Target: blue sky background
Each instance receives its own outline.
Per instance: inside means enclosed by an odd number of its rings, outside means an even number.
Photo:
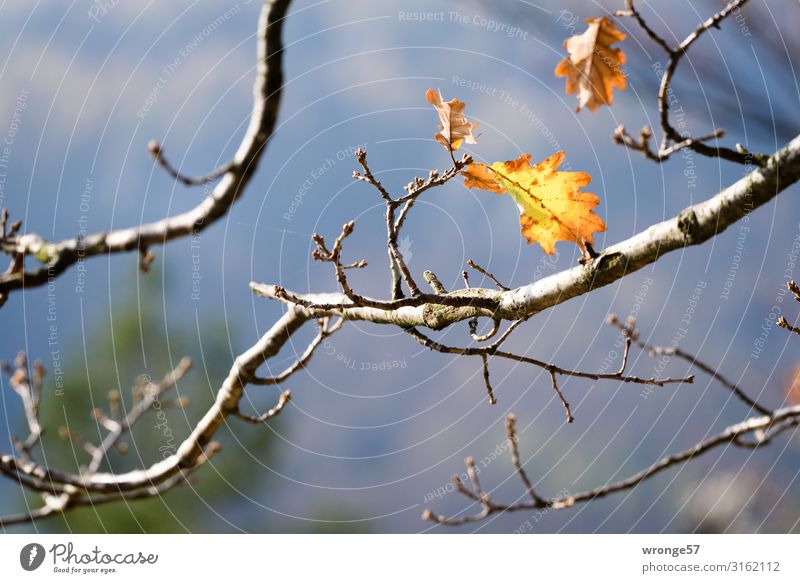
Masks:
[[[366,147],[373,170],[395,194],[414,176],[447,166],[448,156],[433,139],[438,119],[423,97],[428,86],[466,102],[468,118],[480,122],[480,142],[469,151],[479,160],[505,160],[529,151],[537,161],[563,149],[571,169],[589,172],[608,231],[596,239],[599,250],[710,196],[744,175],[744,167],[687,153],[658,166],[610,142],[611,133],[620,122],[634,133],[644,124],[657,125],[657,72],[665,57],[637,30],[624,43],[630,89],[615,94],[613,107],[579,112],[552,71],[564,54],[562,39],[583,31],[582,19],[622,8],[622,2],[376,2],[332,0],[294,3],[285,28],[285,90],[276,134],[247,193],[225,217],[194,241],[180,240],[158,250],[151,274],[139,274],[135,255],[95,258],[61,276],[53,288],[13,294],[0,313],[0,355],[7,360],[22,349],[52,368],[52,349],[62,353],[66,387],[114,370],[122,387],[138,372],[161,376],[147,364],[154,352],[176,364],[176,338],[198,365],[181,388],[200,409],[210,403],[226,367],[203,367],[204,362],[229,363],[279,317],[281,306],[251,296],[249,280],[277,283],[296,291],[336,289],[330,267],[310,260],[312,232],[334,237],[344,222],[356,218],[357,228],[344,249],[348,259],[367,259],[370,265],[350,278],[360,292],[385,297],[388,280],[381,202],[374,190],[351,179],[356,146]],[[324,524],[336,529],[413,532],[429,528],[419,517],[426,507],[448,514],[473,510],[455,493],[429,499],[463,469],[463,457],[490,458],[480,478],[501,499],[513,501],[522,494],[506,453],[491,454],[504,441],[504,415],[517,414],[523,463],[543,494],[571,493],[621,478],[748,415],[746,408],[700,372],[695,383],[642,392],[642,386],[568,379],[562,383],[577,420],[569,425],[543,371],[492,361],[498,405],[487,404],[479,362],[430,353],[394,329],[353,322],[336,335],[289,384],[295,398],[276,426],[231,428],[248,443],[222,452],[236,462],[223,473],[212,465],[197,476],[222,484],[211,499],[186,489],[169,496],[198,497],[192,530],[303,531]],[[90,232],[134,225],[189,209],[205,194],[173,182],[148,156],[146,141],[157,138],[174,164],[188,174],[201,174],[229,159],[239,143],[250,112],[258,2],[99,3],[74,2],[0,4],[0,134],[12,140],[1,203],[31,231],[53,239],[74,236],[84,215]],[[798,187],[793,187],[709,243],[669,255],[618,283],[539,314],[510,341],[517,351],[590,372],[620,353],[615,332],[603,324],[608,313],[636,313],[643,336],[656,345],[679,341],[771,406],[781,405],[800,353],[800,343],[768,320],[770,313],[795,320],[800,308],[781,291],[788,277],[800,277],[791,250],[800,230]],[[798,531],[798,440],[790,432],[760,452],[723,448],[628,492],[563,512],[501,516],[464,530],[508,532],[531,524],[533,532]],[[688,129],[699,136],[722,126],[727,132],[721,143],[770,153],[800,131],[798,108],[796,2],[754,0],[736,17],[698,42],[680,66],[674,89]],[[466,189],[457,181],[424,195],[407,225],[403,245],[415,275],[432,268],[447,287],[456,287],[469,257],[514,286],[576,264],[577,247],[560,242],[555,259],[521,239],[516,208],[509,198]],[[159,339],[141,333],[141,366],[134,373],[91,339],[113,328],[118,310],[146,313],[165,330]],[[644,15],[669,39],[682,39],[721,2],[642,2]],[[687,365],[633,354],[630,366],[640,376],[687,374]],[[22,414],[3,380],[2,443],[21,430]],[[309,325],[269,366],[277,372],[302,351],[314,331]],[[0,511],[19,504],[16,485],[0,481]],[[258,409],[270,405],[276,395],[256,386],[246,393]],[[466,343],[469,338],[465,324],[442,334],[449,343]],[[175,415],[174,433],[184,436],[196,417]],[[49,344],[48,304],[57,309],[55,344]],[[199,299],[192,299],[193,255],[201,274]],[[438,12],[437,20],[410,21],[406,13]],[[43,406],[59,408],[49,385]],[[260,439],[275,446],[269,458],[262,455]],[[766,347],[753,352],[763,332]]]

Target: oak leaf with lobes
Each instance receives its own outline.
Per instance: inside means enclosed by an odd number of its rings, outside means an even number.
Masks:
[[[627,36],[618,30],[607,17],[586,19],[588,27],[584,33],[569,38],[563,43],[570,55],[558,64],[555,70],[556,77],[566,77],[566,94],[576,93],[579,101],[576,111],[586,106],[591,111],[595,111],[602,105],[611,105],[613,98],[613,91],[615,87],[623,91],[626,87],[626,77],[620,67],[627,61],[625,55],[620,49],[610,47],[614,43],[624,40]]]
[[[463,171],[465,187],[479,188],[500,194],[508,193],[517,204],[520,210],[521,233],[529,243],[538,242],[545,253],[554,254],[556,241],[570,241],[576,243],[586,256],[590,255],[586,246],[594,244],[593,233],[606,231],[606,226],[602,219],[592,211],[601,201],[595,194],[580,190],[591,182],[591,177],[584,172],[557,171],[564,159],[564,152],[559,152],[539,163],[531,165],[531,154],[523,154],[515,160],[494,163],[490,166],[480,163],[473,163]]]
[[[436,110],[440,120],[439,131],[435,136],[436,140],[450,152],[457,151],[463,142],[473,144],[477,143],[472,133],[478,124],[472,124],[464,116],[464,103],[455,98],[449,101],[443,101],[441,94],[438,90],[428,89],[426,93],[426,99]]]

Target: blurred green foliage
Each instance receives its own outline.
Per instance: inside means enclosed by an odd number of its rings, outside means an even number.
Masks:
[[[192,358],[193,366],[183,379],[160,399],[162,415],[153,410],[142,416],[131,432],[122,437],[127,452],[113,451],[101,469],[121,472],[145,466],[171,454],[214,399],[217,388],[229,370],[232,359],[228,336],[237,334],[231,323],[205,315],[200,321],[179,321],[166,326],[163,314],[163,289],[169,287],[152,274],[138,279],[140,287],[137,294],[136,285],[128,286],[130,296],[119,298],[111,308],[113,316],[87,331],[85,350],[76,342],[63,357],[71,373],[61,396],[45,393],[41,408],[41,421],[47,432],[42,442],[41,461],[63,470],[76,471],[90,459],[82,447],[84,439],[97,445],[107,433],[92,417],[93,409],[98,408],[111,415],[110,392],[119,390],[121,416],[133,405],[132,389],[139,375],[146,375],[156,383],[186,355]],[[191,485],[179,486],[156,498],[112,503],[75,509],[65,515],[37,523],[39,531],[62,532],[156,533],[226,531],[233,528],[216,508],[230,506],[226,501],[252,461],[250,455],[269,465],[272,454],[271,431],[234,422],[217,436],[223,451],[194,474]],[[168,406],[180,397],[188,398],[185,408]],[[41,503],[34,494],[28,496],[32,508]],[[64,439],[55,434],[66,430],[73,437]]]

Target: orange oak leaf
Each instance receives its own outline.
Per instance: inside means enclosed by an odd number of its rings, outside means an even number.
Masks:
[[[497,182],[495,172],[485,164],[474,162],[461,172],[464,177],[464,183],[467,188],[478,188],[501,194],[506,193],[505,188]]]
[[[515,160],[504,162],[496,162],[490,166],[474,162],[463,172],[467,188],[480,188],[501,194],[508,193],[517,204],[520,210],[521,233],[529,243],[538,242],[545,253],[554,254],[556,241],[570,241],[576,243],[586,255],[586,244],[594,245],[593,233],[606,231],[606,224],[592,211],[601,201],[595,194],[580,190],[591,182],[591,177],[585,172],[557,171],[565,157],[564,152],[559,152],[539,163],[531,166],[531,154],[523,154]],[[489,174],[493,174],[493,180],[489,181]]]
[[[570,55],[558,64],[555,70],[556,77],[566,77],[566,94],[577,93],[578,102],[577,111],[586,106],[591,111],[595,111],[602,105],[611,105],[613,98],[613,91],[615,87],[623,91],[626,87],[626,77],[620,66],[626,62],[625,54],[620,49],[610,47],[614,43],[624,40],[627,36],[616,29],[614,24],[607,17],[587,19],[588,28],[585,33],[567,38],[563,45]]]
[[[464,103],[455,98],[449,101],[443,101],[441,94],[438,90],[428,89],[426,93],[426,99],[436,110],[440,120],[439,131],[435,136],[436,140],[450,152],[457,151],[463,142],[473,144],[477,143],[472,133],[478,124],[472,124],[464,116]]]

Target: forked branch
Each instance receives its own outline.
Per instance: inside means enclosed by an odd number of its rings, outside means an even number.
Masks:
[[[509,416],[507,427],[513,465],[525,488],[526,495],[532,499],[511,503],[499,503],[494,501],[488,493],[465,487],[456,475],[453,479],[457,490],[470,500],[480,501],[481,509],[479,513],[453,517],[436,514],[431,508],[424,511],[422,519],[446,526],[458,526],[481,521],[496,513],[549,509],[558,510],[589,502],[615,493],[633,489],[641,483],[668,469],[682,465],[719,446],[728,445],[750,448],[766,446],[777,434],[800,424],[800,405],[775,411],[771,415],[752,417],[729,427],[718,434],[699,442],[693,446],[676,454],[666,457],[623,480],[564,497],[543,498],[534,492],[532,483],[519,464],[516,449],[517,438],[513,414]]]
[[[705,156],[716,157],[747,165],[762,165],[766,163],[767,157],[761,154],[754,154],[737,145],[736,149],[717,146],[711,146],[705,143],[716,140],[724,135],[724,130],[717,129],[707,135],[695,137],[680,133],[671,123],[669,112],[672,90],[671,83],[679,63],[687,53],[690,47],[707,31],[712,28],[718,28],[721,22],[744,6],[749,0],[732,0],[723,8],[695,28],[682,42],[673,47],[647,23],[635,5],[633,0],[625,0],[626,9],[617,12],[618,17],[632,17],[636,23],[647,35],[655,43],[667,54],[667,65],[662,75],[658,93],[658,103],[660,124],[664,135],[659,148],[655,151],[651,146],[652,130],[647,126],[643,127],[637,139],[630,135],[622,125],[618,126],[613,135],[613,141],[633,150],[641,152],[645,157],[659,163],[666,160],[677,151],[687,148]]]
[[[152,247],[163,245],[170,240],[198,233],[225,215],[244,192],[256,170],[275,127],[283,86],[283,23],[291,0],[266,0],[259,19],[258,32],[258,54],[252,110],[249,125],[238,149],[230,163],[225,165],[199,181],[220,180],[211,193],[192,209],[184,213],[135,227],[104,232],[52,242],[35,233],[5,235],[2,240],[2,251],[15,259],[15,267],[0,275],[0,306],[11,291],[41,286],[80,260],[95,256],[132,251],[146,251]],[[177,179],[194,183],[193,179],[182,177],[164,160],[160,145],[155,144],[156,160]],[[32,257],[42,264],[38,267],[25,269],[23,263],[26,257]]]

